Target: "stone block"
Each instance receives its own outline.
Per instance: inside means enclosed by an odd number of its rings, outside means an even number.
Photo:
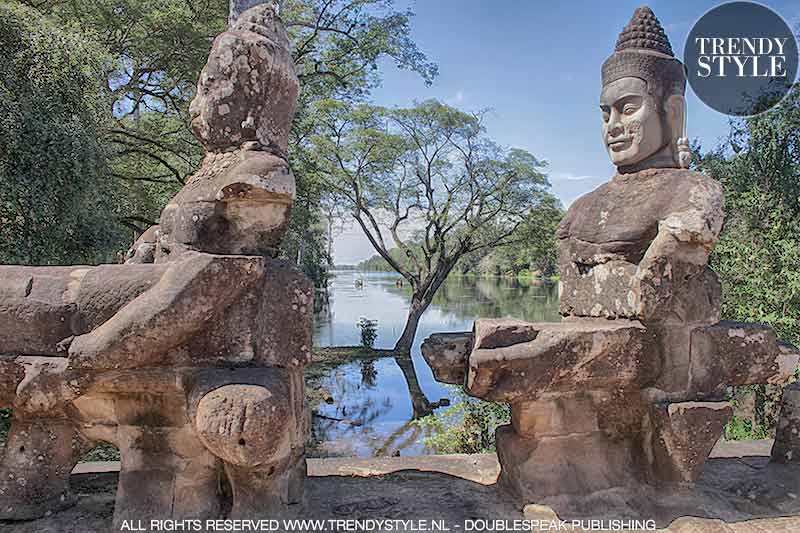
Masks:
[[[560,310],[561,314],[588,317],[621,318],[633,318],[637,315],[634,302],[630,297],[631,283],[637,271],[637,265],[624,261],[611,261],[595,265],[584,264],[568,261],[560,265],[560,281],[561,287]]]
[[[568,494],[585,494],[617,487],[628,486],[638,482],[637,473],[643,471],[643,459],[637,439],[631,436],[624,438],[617,436],[611,437],[602,432],[531,439],[519,435],[508,424],[497,429],[497,452],[501,467],[499,483],[508,488],[522,501],[530,502],[557,495]]]
[[[0,355],[0,408],[11,406],[16,396],[17,388],[25,375],[24,365],[17,361],[17,357]]]
[[[800,354],[794,347],[778,343],[774,329],[766,325],[728,321],[723,321],[716,324],[695,329],[691,335],[691,391],[711,395],[720,395],[727,387],[754,384],[783,384],[799,366]]]
[[[680,402],[654,404],[651,409],[653,465],[652,469],[654,478],[659,481],[678,483],[690,483],[696,481],[702,472],[702,468],[712,449],[723,433],[725,426],[733,414],[732,408],[728,402]]]
[[[434,334],[424,340],[421,347],[422,355],[432,371],[437,381],[456,385],[463,385],[466,377],[467,358],[472,346],[473,338],[473,332],[459,332],[457,333],[440,333]]]
[[[800,382],[795,382],[785,387],[782,397],[782,405],[776,429],[776,435],[771,454],[772,461],[780,463],[800,462]]]
[[[83,276],[89,271],[90,267],[34,267],[0,266],[0,354],[48,355],[53,356],[64,355],[58,343],[75,334],[80,323],[76,301],[77,290]]]
[[[535,325],[539,332],[534,340],[499,348],[474,349],[470,355],[466,391],[471,395],[492,401],[506,401],[510,403],[536,399],[538,395],[548,392],[605,389],[638,389],[656,378],[661,368],[661,357],[654,335],[638,322],[621,320],[610,321],[599,319]]]
[[[14,417],[0,466],[0,520],[29,520],[69,507],[75,503],[75,497],[70,490],[69,477],[70,473],[82,456],[90,449],[73,422],[63,419],[25,419]]]
[[[547,324],[526,322],[505,318],[497,318],[493,319],[479,319],[474,322],[474,338],[473,349],[486,349],[501,348],[535,340],[542,328]]]

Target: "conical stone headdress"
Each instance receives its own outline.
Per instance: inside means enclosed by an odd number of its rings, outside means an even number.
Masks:
[[[625,77],[637,77],[646,81],[649,89],[657,89],[662,97],[672,94],[684,94],[686,81],[683,64],[675,57],[665,31],[649,7],[645,6],[636,9],[628,25],[624,28],[617,41],[614,53],[602,65],[602,86]]]

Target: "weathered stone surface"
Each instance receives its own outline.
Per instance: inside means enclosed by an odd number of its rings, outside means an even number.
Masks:
[[[692,377],[691,390],[709,394],[722,393],[727,386],[732,386],[765,383],[784,383],[798,367],[800,363],[800,352],[787,345],[781,345],[777,340],[774,330],[768,326],[728,321],[724,321],[713,325],[695,329],[691,336],[691,373]]]
[[[125,260],[126,264],[154,263],[155,258],[156,247],[158,236],[159,225],[154,225],[143,232],[137,239],[125,255]]]
[[[114,527],[119,529],[124,521],[141,521],[149,525],[149,519],[200,519],[213,518],[219,515],[221,502],[218,490],[220,461],[204,447],[190,426],[161,425],[157,423],[140,424],[118,427],[116,444],[120,450],[122,461],[114,517]],[[138,398],[130,398],[129,403],[136,403]],[[157,418],[162,413],[154,412]]]
[[[502,467],[499,482],[508,488],[522,501],[539,501],[547,497],[562,494],[583,494],[637,483],[637,474],[644,466],[644,459],[637,450],[636,442],[631,438],[610,437],[601,431],[584,434],[530,439],[518,435],[511,426],[503,426],[497,429],[497,453]]]
[[[68,361],[67,357],[51,357],[19,356],[16,360],[22,367],[24,371],[24,378],[19,384],[12,404],[15,414],[22,419],[23,415],[32,416],[42,416],[48,418],[54,418],[67,415],[69,401],[72,395],[65,378]]]
[[[292,411],[289,403],[288,384],[283,375],[268,387],[246,384],[225,385],[206,394],[198,404],[195,424],[201,439],[210,451],[230,464],[247,467],[255,467],[267,463],[274,465],[288,458],[291,452],[291,443],[287,432],[274,432],[274,429],[285,423],[292,425]]]
[[[734,533],[735,530],[723,521],[715,519],[708,519],[693,517],[681,517],[672,522],[669,526],[666,531],[670,533]]]
[[[25,375],[25,370],[21,363],[17,361],[15,356],[4,356],[0,355],[0,408],[7,407],[12,404],[16,396],[17,387],[23,379]]]
[[[638,322],[623,321],[588,320],[577,322],[563,322],[559,324],[531,324],[531,330],[539,330],[534,340],[500,348],[474,349],[468,358],[469,370],[466,389],[469,394],[493,401],[506,401],[512,403],[525,399],[534,399],[541,393],[582,389],[637,389],[656,378],[661,367],[661,358],[653,335]]]
[[[89,269],[82,278],[79,285],[75,302],[80,320],[79,326],[72,334],[79,335],[91,331],[109,320],[124,306],[143,293],[149,290],[159,282],[167,269],[166,265],[102,265]]]
[[[205,327],[212,315],[226,309],[244,292],[256,285],[264,276],[263,258],[253,257],[221,256],[187,252],[173,267],[168,269],[153,288],[123,307],[114,317],[89,333],[76,337],[69,346],[70,369],[113,370],[150,366],[162,359],[165,352],[186,342]]]
[[[275,518],[303,500],[304,448],[310,421],[304,403],[303,366],[310,361],[312,301],[311,284],[287,263],[272,259],[289,219],[296,186],[288,165],[286,150],[298,89],[285,31],[272,3],[245,11],[232,29],[216,38],[191,108],[192,126],[208,152],[201,168],[163,210],[159,225],[144,232],[127,255],[127,264],[90,267],[0,267],[0,404],[14,407],[8,447],[0,463],[0,519],[29,519],[71,504],[68,474],[81,455],[100,441],[117,445],[122,457],[114,521],[117,530],[126,519],[148,524],[149,520],[219,518],[224,508],[218,484],[224,471],[233,489],[231,516],[253,519],[256,515]]]
[[[561,273],[561,313],[566,315],[653,320],[678,319],[684,321],[708,320],[712,322],[719,318],[720,289],[716,277],[706,269],[708,255],[721,230],[723,197],[720,185],[702,174],[679,169],[648,169],[637,173],[620,175],[574,202],[558,227],[559,249],[559,269]]]
[[[473,332],[459,332],[457,333],[441,333],[432,335],[424,340],[421,346],[422,355],[433,372],[435,379],[440,382],[458,385],[463,385],[466,378],[466,361],[472,346]]]
[[[772,450],[772,460],[779,463],[800,462],[800,382],[795,382],[785,387],[782,397],[782,405],[776,429],[775,441]]]
[[[251,143],[233,151],[207,155],[200,170],[189,179],[186,186],[170,200],[161,215],[155,258],[157,262],[167,261],[187,250],[200,250],[216,254],[273,255],[288,223],[295,192],[295,182],[286,160]]]
[[[639,391],[605,390],[596,390],[565,393],[560,392],[543,394],[535,401],[521,401],[512,404],[512,426],[519,435],[531,438],[572,435],[602,431],[610,435],[636,434],[642,431],[642,424],[649,411],[649,405],[642,397]]]
[[[502,348],[518,344],[535,340],[539,333],[541,325],[537,324],[509,319],[498,318],[500,319],[481,319],[475,322],[473,334],[474,339],[473,344],[473,349],[485,349]]]
[[[62,340],[75,334],[79,320],[75,301],[80,280],[88,271],[90,267],[32,267],[0,266],[0,354],[59,355],[60,351],[58,345]]]
[[[728,402],[693,402],[654,404],[651,409],[653,464],[653,475],[656,480],[677,483],[690,483],[697,480],[704,464],[715,444],[723,434],[725,426],[733,414],[732,408]]]
[[[229,31],[222,33],[215,39],[206,65],[200,75],[196,97],[190,107],[193,130],[208,152],[217,152],[255,140],[265,147],[275,146],[285,154],[287,149],[288,133],[294,113],[299,85],[290,53],[287,33],[277,15],[273,2],[246,10]]]
[[[267,263],[268,270],[263,282],[261,296],[255,313],[252,318],[255,332],[256,348],[255,361],[262,365],[273,365],[286,368],[300,368],[311,362],[313,307],[314,290],[310,281],[286,261],[271,260]],[[279,300],[274,296],[279,294],[283,296]]]
[[[15,415],[6,444],[0,472],[0,520],[24,520],[41,517],[50,512],[55,512],[74,504],[75,498],[69,488],[69,474],[79,460],[89,449],[87,442],[81,435],[73,422],[60,418],[39,418],[27,419]]]

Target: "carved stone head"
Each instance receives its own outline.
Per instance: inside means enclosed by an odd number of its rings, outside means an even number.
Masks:
[[[193,130],[208,152],[220,152],[230,150],[252,141],[285,157],[290,126],[294,115],[299,86],[289,48],[288,36],[277,14],[275,4],[269,3],[251,8],[244,12],[229,31],[222,33],[215,39],[206,65],[202,71],[198,83],[197,94],[190,107],[190,112]]]
[[[602,88],[600,103],[603,119],[603,140],[612,161],[621,173],[638,171],[647,168],[666,168],[684,166],[685,156],[680,153],[686,144],[683,134],[685,119],[685,101],[684,96],[686,81],[682,63],[675,58],[669,41],[661,25],[649,7],[639,7],[619,37],[614,52],[602,65]]]

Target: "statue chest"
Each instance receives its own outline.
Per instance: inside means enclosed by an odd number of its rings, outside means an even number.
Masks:
[[[576,201],[567,213],[559,236],[572,261],[589,264],[597,264],[612,260],[622,260],[637,264],[657,234],[659,221],[669,213],[671,194],[663,180],[645,179],[635,182],[631,180],[615,180],[604,185]]]

